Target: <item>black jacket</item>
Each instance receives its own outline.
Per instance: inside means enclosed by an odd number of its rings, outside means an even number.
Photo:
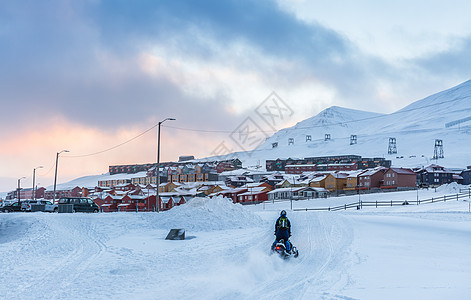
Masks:
[[[287,230],[290,236],[291,236],[291,225],[289,220],[287,217],[283,217],[281,216],[276,220],[275,225],[275,235],[278,230]],[[283,227],[283,219],[285,219],[285,227]]]

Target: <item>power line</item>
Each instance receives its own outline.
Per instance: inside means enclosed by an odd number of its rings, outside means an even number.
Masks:
[[[100,154],[113,150],[126,144],[144,135],[145,134],[158,126],[158,124],[155,124],[155,125],[136,136],[126,141],[114,146],[101,151],[96,152],[88,154],[80,155],[64,155],[61,157],[74,158],[86,157]]]

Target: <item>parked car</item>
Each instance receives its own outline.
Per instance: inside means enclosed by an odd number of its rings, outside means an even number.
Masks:
[[[93,202],[90,198],[82,197],[64,197],[59,200],[59,206],[64,205],[72,204],[73,205],[72,210],[72,212],[91,212],[98,213],[99,211],[99,206]]]
[[[36,204],[40,204],[40,201],[38,200],[22,200],[21,203],[21,210],[24,211],[31,211],[31,205]]]
[[[58,212],[58,204],[53,204],[51,201],[47,200],[40,200],[38,204],[45,205],[44,211],[47,212]]]
[[[8,203],[10,204],[4,203],[4,204],[0,209],[1,211],[6,213],[11,212],[17,212],[21,211],[21,210],[20,206],[18,202],[14,202],[12,203]]]
[[[55,204],[48,200],[40,199],[38,200],[25,200],[21,201],[21,210],[24,211],[29,212],[32,210],[32,206],[35,205],[44,205],[44,210],[42,211],[49,212],[57,212],[58,210],[58,206],[59,205]]]

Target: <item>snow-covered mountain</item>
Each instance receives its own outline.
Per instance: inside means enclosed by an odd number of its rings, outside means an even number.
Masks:
[[[471,146],[471,80],[450,89],[435,94],[413,103],[396,112],[389,114],[381,114],[344,108],[333,106],[312,117],[301,122],[292,127],[280,130],[248,155],[237,153],[245,165],[253,165],[259,163],[263,166],[266,159],[273,159],[280,158],[354,154],[366,157],[384,157],[393,161],[393,165],[407,167],[421,166],[431,163],[433,158],[436,138],[443,141],[444,159],[438,159],[438,163],[451,167],[464,167],[471,164],[471,156],[468,151]],[[388,154],[389,138],[395,138],[397,154]],[[350,140],[352,135],[356,135],[357,143],[351,145]],[[326,133],[330,135],[331,140],[325,141]],[[294,144],[289,144],[290,139],[294,139]]]

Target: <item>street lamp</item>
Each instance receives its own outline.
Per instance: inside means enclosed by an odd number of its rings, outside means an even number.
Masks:
[[[33,193],[32,196],[32,200],[35,200],[36,193],[35,192],[35,173],[36,169],[43,168],[43,166],[40,166],[33,169],[33,180],[32,185],[33,183],[32,188],[33,186],[32,193]]]
[[[58,163],[58,159],[60,154],[64,152],[70,152],[67,150],[63,150],[59,152],[57,152],[56,159],[55,169],[54,186],[53,199],[53,203],[55,203],[56,195],[56,187],[57,177]]]
[[[156,200],[157,212],[161,211],[160,210],[159,194],[160,178],[160,128],[161,124],[168,120],[177,120],[173,118],[167,118],[158,123],[158,139],[157,158],[156,174],[157,178],[157,187]]]
[[[20,182],[21,180],[26,178],[27,177],[22,177],[18,179],[18,181],[17,190],[18,188],[17,193],[18,204],[21,210],[21,203],[20,190],[21,190],[20,186]]]

